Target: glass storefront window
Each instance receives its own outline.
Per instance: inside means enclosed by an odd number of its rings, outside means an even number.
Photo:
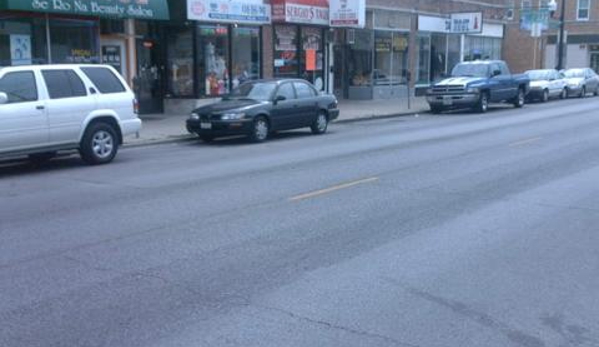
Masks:
[[[168,69],[167,88],[167,92],[170,96],[181,97],[185,97],[194,96],[194,82],[193,59],[193,37],[191,28],[183,28],[169,27],[166,32],[166,41],[168,42],[167,51],[167,65]]]
[[[323,40],[322,29],[315,27],[301,27],[301,34],[302,48],[300,56],[300,76],[314,84],[318,90],[322,90],[324,86],[323,61],[324,61]],[[312,53],[308,53],[308,51],[313,51]],[[308,61],[309,59],[313,61]]]
[[[447,48],[447,35],[431,35],[431,56],[430,79],[432,83],[440,79],[444,76],[446,72]]]
[[[51,19],[49,23],[51,42],[52,63],[100,63],[100,56],[98,48],[98,21],[67,19]]]
[[[260,55],[261,51],[260,42],[260,28],[249,28],[239,27],[233,29],[232,42],[232,87],[234,88],[245,81],[260,78]]]
[[[448,46],[447,69],[447,74],[450,74],[454,66],[460,62],[460,56],[461,40],[459,35],[448,35]]]
[[[431,54],[430,43],[430,38],[429,34],[424,36],[419,36],[418,39],[419,50],[418,61],[418,73],[416,79],[417,83],[422,83],[426,84],[430,82],[430,58]]]
[[[217,96],[226,94],[229,90],[229,27],[217,25],[202,25],[198,27],[199,31],[198,40],[198,57],[197,62],[200,82],[199,89],[202,95],[209,96]]]
[[[487,37],[475,36],[466,36],[465,41],[465,45],[464,60],[489,59],[501,59],[501,47],[502,39],[500,38]]]
[[[298,76],[299,59],[298,54],[298,26],[277,25],[274,29],[274,75],[277,77],[289,77],[293,78]]]
[[[408,34],[385,31],[375,31],[375,69],[373,73],[373,81],[374,85],[385,85],[392,86],[406,83],[405,77],[407,72],[408,56]]]
[[[349,45],[347,61],[348,73],[351,86],[371,86],[371,79],[373,63],[373,49],[374,45],[373,38],[373,32],[370,30],[355,30],[350,34],[354,37],[349,38],[353,43]]]
[[[38,64],[43,64],[48,62],[45,30],[45,21],[37,18],[17,18],[14,16],[0,17],[0,66]]]

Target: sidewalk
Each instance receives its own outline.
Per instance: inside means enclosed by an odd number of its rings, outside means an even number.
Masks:
[[[428,106],[424,97],[412,97],[411,102],[411,107],[408,109],[407,100],[369,100],[365,101],[343,100],[339,102],[340,116],[335,122],[346,122],[383,117],[398,116],[424,112],[428,111]],[[195,136],[188,133],[185,127],[185,121],[189,115],[163,114],[140,115],[140,117],[143,121],[143,128],[138,136],[127,136],[124,141],[126,146],[133,146],[184,140],[197,138]]]

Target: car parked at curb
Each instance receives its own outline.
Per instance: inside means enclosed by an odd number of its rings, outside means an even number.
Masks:
[[[254,142],[263,142],[274,131],[286,130],[309,127],[313,134],[322,134],[326,132],[330,122],[340,116],[336,96],[321,93],[309,82],[299,79],[272,79],[270,80],[257,80],[244,83],[220,101],[194,110],[186,122],[187,130],[191,133],[196,134],[205,142],[209,142],[218,137],[234,135],[246,135]]]
[[[589,92],[596,96],[599,95],[599,76],[590,68],[575,68],[573,69],[569,69],[562,72],[567,83],[568,87],[568,96],[573,96],[582,98],[586,97]]]
[[[539,69],[537,70],[529,70],[524,73],[530,78],[530,90],[528,96],[529,100],[538,100],[542,102],[546,102],[553,98],[565,99],[568,95],[568,86],[566,81],[558,71],[554,69]]]
[[[506,63],[498,60],[476,61],[459,63],[453,69],[450,77],[433,84],[427,91],[426,97],[432,112],[437,113],[450,109],[471,108],[480,113],[486,112],[490,103],[512,103],[516,108],[524,107],[526,96],[529,90],[529,78],[525,75],[512,75]]]
[[[90,164],[104,164],[113,160],[125,136],[140,131],[142,123],[136,113],[136,101],[134,95],[123,79],[113,67],[102,65],[36,65],[0,68],[0,157],[12,157],[26,155],[33,161],[42,162],[50,159],[63,150],[78,150],[83,160]]]

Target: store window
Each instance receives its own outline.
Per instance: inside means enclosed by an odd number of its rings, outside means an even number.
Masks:
[[[261,74],[261,69],[260,65],[261,59],[260,55],[261,51],[260,42],[260,28],[249,28],[239,27],[233,28],[232,39],[232,87],[234,88],[246,81],[260,78]]]
[[[199,88],[203,96],[217,96],[226,94],[229,90],[229,27],[217,25],[202,25],[198,27],[199,32],[198,39],[198,58],[196,62],[198,67],[200,83]]]
[[[393,86],[407,83],[405,77],[407,72],[408,56],[408,34],[385,31],[375,31],[375,69],[373,73],[373,81],[374,85],[382,85]]]
[[[49,28],[51,40],[51,45],[52,63],[100,63],[100,58],[98,40],[98,21],[67,19],[51,19],[49,23]]]
[[[350,86],[371,86],[371,79],[373,64],[373,50],[374,45],[373,30],[358,30],[350,29],[348,40],[350,43],[348,51],[347,63],[349,76],[350,76]]]
[[[45,28],[45,21],[37,18],[15,18],[13,15],[8,17],[0,17],[0,66],[43,64],[48,62],[47,57],[47,52]]]
[[[275,45],[274,54],[274,76],[282,78],[293,78],[298,76],[299,66],[298,51],[299,31],[297,26],[289,26],[280,25],[275,26],[274,35]]]
[[[479,60],[486,60],[501,59],[501,47],[502,39],[500,38],[485,37],[479,36],[466,36],[465,41],[464,61]]]
[[[301,43],[302,41],[300,56],[300,76],[314,84],[318,90],[322,90],[324,86],[324,72],[323,68],[324,62],[323,39],[323,33],[321,28],[315,27],[301,27]]]
[[[419,49],[418,60],[417,83],[427,84],[430,83],[430,64],[431,50],[430,43],[431,39],[429,35],[422,35],[418,37],[418,43]]]
[[[170,96],[177,97],[190,97],[194,96],[193,41],[193,34],[191,28],[183,27],[179,28],[175,27],[169,27],[166,32],[166,39],[168,43],[167,52],[167,65],[168,69],[167,88],[167,92]]]
[[[448,35],[448,48],[447,65],[447,69],[446,74],[450,74],[453,69],[453,67],[459,63],[461,58],[460,59],[461,40],[459,35]]]

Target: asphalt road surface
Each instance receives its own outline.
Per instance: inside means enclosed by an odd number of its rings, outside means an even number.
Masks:
[[[196,141],[122,149],[113,165],[87,167],[75,156],[56,160],[39,169],[20,163],[6,163],[0,166],[0,346],[108,346],[113,347],[194,346],[327,346],[486,347],[599,346],[599,97],[528,105],[522,110],[498,106],[485,115],[462,113],[397,118],[332,125],[327,136],[312,136],[306,131],[283,133],[265,144],[251,145],[235,138],[206,145]]]

